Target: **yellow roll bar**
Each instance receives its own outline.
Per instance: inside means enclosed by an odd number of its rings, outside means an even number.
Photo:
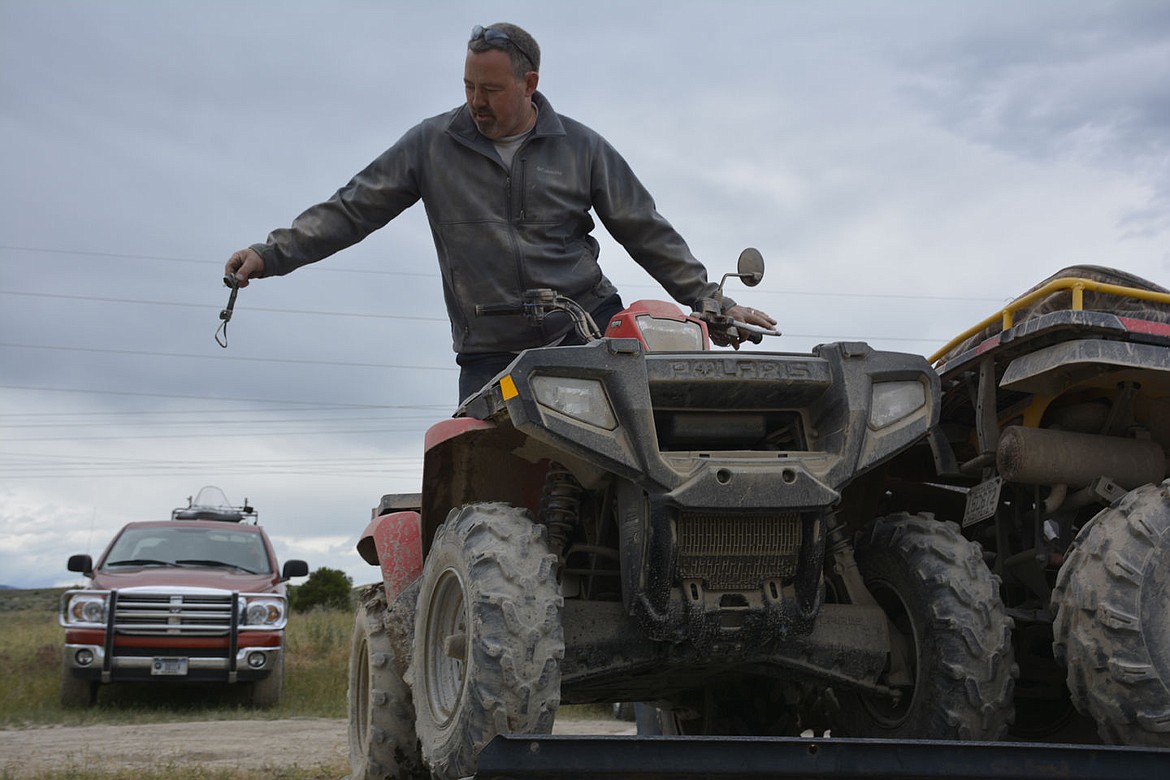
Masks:
[[[1070,289],[1072,296],[1071,310],[1078,311],[1083,310],[1083,296],[1085,291],[1096,292],[1122,297],[1132,298],[1170,305],[1170,294],[1110,284],[1077,277],[1066,277],[1053,280],[1041,287],[1009,303],[1007,307],[983,320],[954,338],[929,357],[931,364],[935,364],[954,347],[988,327],[998,320],[1002,321],[1002,331],[1012,328],[1014,314],[1024,307],[1052,293]]]

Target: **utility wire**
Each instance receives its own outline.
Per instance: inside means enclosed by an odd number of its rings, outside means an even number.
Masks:
[[[52,345],[23,344],[7,342],[0,342],[0,348],[28,349],[54,351],[63,351],[125,355],[140,357],[155,357],[189,359],[217,360],[304,365],[319,365],[337,367],[350,367],[453,372],[456,367],[335,361],[240,356],[215,353],[204,354],[192,353],[154,352],[150,351]]]
[[[0,250],[32,252],[50,254],[100,257],[116,259],[145,260],[206,265],[223,267],[224,262],[215,260],[207,260],[195,258],[183,258],[152,255],[143,255],[86,250],[73,250],[0,244]],[[346,273],[429,278],[440,278],[438,273],[411,272],[396,270],[366,269],[353,269],[330,265],[321,267],[320,270],[332,273]]]
[[[774,290],[758,289],[752,293],[807,296],[948,301],[982,301],[1002,303],[1005,299],[986,297],[917,295],[902,293],[855,293],[835,291],[789,290]],[[91,256],[137,260],[151,260],[221,266],[221,261],[159,256],[127,254],[97,251],[75,250],[0,244],[0,250],[19,251],[66,255]],[[377,269],[356,269],[328,265],[319,267],[320,272],[343,273],[424,278],[439,278],[441,274]],[[629,284],[622,286],[640,289],[660,289],[655,284]]]
[[[449,409],[449,407],[437,404],[367,404],[286,400],[266,398],[221,397],[184,394],[150,393],[129,391],[99,390],[88,388],[70,388],[24,385],[0,384],[0,389],[20,390],[27,391],[110,395],[132,397],[183,399],[231,403],[263,404],[267,403],[296,404],[308,407],[338,409],[410,409],[414,410]]]
[[[0,290],[0,295],[4,295],[120,304],[164,306],[170,308],[183,308],[220,309],[220,304],[159,301],[52,293]],[[241,306],[240,310],[255,312],[321,316],[395,320],[402,320],[447,323],[447,318],[361,312],[309,310]]]

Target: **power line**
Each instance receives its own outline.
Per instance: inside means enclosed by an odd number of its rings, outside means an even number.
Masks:
[[[380,478],[409,477],[417,479],[422,467],[408,469],[368,468],[348,468],[335,470],[316,467],[309,467],[290,469],[274,469],[261,465],[245,464],[220,464],[200,469],[178,468],[137,468],[122,470],[113,469],[84,472],[64,472],[55,469],[51,472],[10,474],[0,471],[0,479],[18,479],[22,480],[45,479],[63,480],[72,479],[116,478],[122,480],[141,478],[177,477],[192,478],[197,477],[202,480],[213,480],[221,477],[232,478],[247,476],[265,476],[309,478],[313,477],[326,478],[334,481],[341,478]]]
[[[314,436],[324,435],[343,436],[353,436],[392,433],[423,433],[428,426],[412,428],[355,428],[351,429],[333,428],[322,430],[301,430],[273,431],[261,433],[253,431],[236,432],[226,431],[221,428],[209,433],[154,434],[90,436],[46,437],[9,437],[5,440],[9,443],[32,443],[106,441],[124,441],[190,439],[230,439],[234,438],[253,439],[265,437]]]
[[[458,369],[450,366],[435,366],[333,361],[284,358],[252,357],[212,353],[208,354],[189,353],[155,352],[140,350],[27,344],[0,342],[0,347],[19,349],[78,352],[125,355],[140,357],[156,357],[190,359],[307,365],[319,365],[337,367],[353,367],[401,370],[414,370],[451,372]]]
[[[836,291],[796,290],[776,290],[756,289],[753,294],[806,296],[817,297],[891,299],[937,301],[990,302],[1001,305],[1006,299],[989,297],[923,295],[903,293],[860,293]],[[170,262],[223,266],[221,261],[148,255],[142,255],[84,250],[69,250],[53,248],[0,244],[0,250],[35,252],[51,254],[89,256],[138,260],[156,260]],[[316,268],[324,272],[424,278],[439,278],[441,274],[377,269],[356,269],[325,265]],[[622,286],[639,289],[660,289],[656,284],[630,284]]]
[[[412,416],[403,417],[368,417],[277,419],[258,419],[254,416],[233,421],[232,424],[246,423],[253,426],[265,426],[291,424],[324,423],[332,424],[348,423],[421,422],[435,421],[433,416]],[[47,429],[66,428],[71,429],[113,427],[124,424],[126,421],[65,421],[5,423],[0,415],[0,429]],[[207,419],[170,420],[162,419],[146,422],[157,426],[170,428],[209,425]],[[217,412],[216,425],[221,425],[226,421]],[[156,412],[156,416],[165,417],[167,412]],[[198,413],[206,417],[207,411]],[[141,421],[134,425],[143,425]],[[142,414],[152,414],[146,411]]]
[[[117,298],[97,296],[5,290],[0,290],[0,295],[108,303],[123,305],[144,305],[186,308],[220,309],[218,304],[180,302]],[[253,312],[376,319],[401,320],[447,323],[447,317],[430,317],[362,312],[307,310],[263,307],[239,306],[240,310]]]
[[[87,388],[71,388],[23,385],[0,384],[0,389],[4,389],[39,392],[52,392],[109,395],[130,397],[165,398],[232,403],[264,404],[275,402],[270,398],[250,398],[203,396],[186,394],[148,393],[131,391],[99,390]],[[342,409],[406,409],[421,410],[450,408],[439,404],[367,404],[285,400],[274,401],[283,404],[296,404],[308,407]]]
[[[99,257],[115,259],[144,260],[206,265],[223,267],[223,261],[150,255],[144,255],[88,250],[75,250],[0,244],[0,250],[32,252],[50,254]],[[365,269],[353,269],[329,265],[319,268],[324,272],[416,277],[425,278],[437,278],[441,275],[437,273],[412,272],[393,270]]]

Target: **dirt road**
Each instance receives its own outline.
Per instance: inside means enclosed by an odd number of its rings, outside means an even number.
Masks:
[[[68,769],[93,770],[136,769],[199,765],[213,770],[234,768],[260,770],[271,768],[336,766],[344,768],[348,762],[346,720],[307,718],[280,720],[247,720],[39,728],[0,730],[0,775],[16,779],[52,769],[60,771]],[[589,734],[633,734],[632,723],[617,721],[567,720],[557,723],[556,733]]]

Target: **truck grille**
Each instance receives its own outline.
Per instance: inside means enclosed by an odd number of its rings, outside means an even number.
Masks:
[[[765,516],[744,516],[713,514],[685,513],[679,517],[677,527],[678,539],[676,572],[679,580],[702,579],[709,590],[750,590],[758,588],[768,579],[790,579],[796,574],[802,540],[801,518],[797,512]]]
[[[227,635],[231,632],[234,597],[232,593],[214,594],[120,593],[115,608],[115,631],[122,634],[157,636],[216,636]]]

